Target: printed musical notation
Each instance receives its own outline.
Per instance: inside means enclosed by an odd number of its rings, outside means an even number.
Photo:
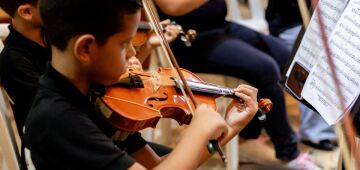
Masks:
[[[359,95],[360,91],[360,4],[360,0],[332,0],[334,1],[321,0],[319,2],[325,26],[325,31],[328,36],[328,40],[336,70],[336,73],[340,83],[340,87],[344,97],[346,109],[350,109],[353,104]],[[330,70],[320,35],[319,27],[316,14],[314,14],[311,20],[308,28],[296,53],[293,61],[286,75],[289,77],[295,77],[287,80],[293,81],[297,81],[296,78],[301,76],[294,74],[294,69],[298,74],[299,66],[308,72],[302,83],[301,90],[297,89],[294,90],[294,86],[288,86],[295,82],[287,83],[286,84],[290,91],[298,91],[294,96],[304,99],[314,107],[326,121],[329,124],[334,124],[340,120],[346,110],[341,110],[340,102]]]

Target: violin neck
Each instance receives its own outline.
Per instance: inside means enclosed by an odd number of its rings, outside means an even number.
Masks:
[[[220,96],[231,97],[236,97],[235,94],[234,90],[229,88],[209,83],[203,82],[186,81],[189,87],[193,92],[202,93],[208,95]],[[175,80],[176,84],[177,87],[179,88],[180,81]]]
[[[148,22],[144,21],[140,21],[139,25],[138,26],[138,31],[142,31],[146,32],[154,30],[153,29],[152,25]],[[161,28],[163,31],[163,27],[165,26],[165,24],[161,24]]]

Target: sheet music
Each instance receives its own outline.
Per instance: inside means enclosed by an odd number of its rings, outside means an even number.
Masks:
[[[339,20],[330,36],[329,43],[337,74],[345,101],[345,105],[346,109],[349,109],[357,97],[360,92],[360,0],[351,0]],[[312,69],[301,93],[302,97],[310,103],[321,115],[329,124],[335,124],[342,116],[345,111],[341,110],[339,98],[335,88],[335,84],[332,78],[327,58],[324,53],[322,53],[317,63]]]
[[[293,67],[295,62],[299,63],[302,66],[307,70],[311,70],[323,52],[323,46],[316,12],[315,12],[311,19],[310,23],[303,37],[303,39],[299,47],[292,63],[286,74],[288,78]],[[327,35],[330,35],[337,22],[344,10],[349,0],[320,0],[318,4],[319,6],[320,4],[323,19]]]

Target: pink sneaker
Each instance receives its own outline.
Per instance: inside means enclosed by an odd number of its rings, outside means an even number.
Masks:
[[[295,159],[285,164],[286,167],[291,169],[298,170],[321,170],[321,168],[316,165],[313,161],[308,153],[302,153]]]

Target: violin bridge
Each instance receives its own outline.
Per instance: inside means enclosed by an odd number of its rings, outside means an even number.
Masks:
[[[160,88],[161,82],[161,78],[160,74],[156,71],[153,71],[151,74],[151,83],[154,91],[156,91]]]

